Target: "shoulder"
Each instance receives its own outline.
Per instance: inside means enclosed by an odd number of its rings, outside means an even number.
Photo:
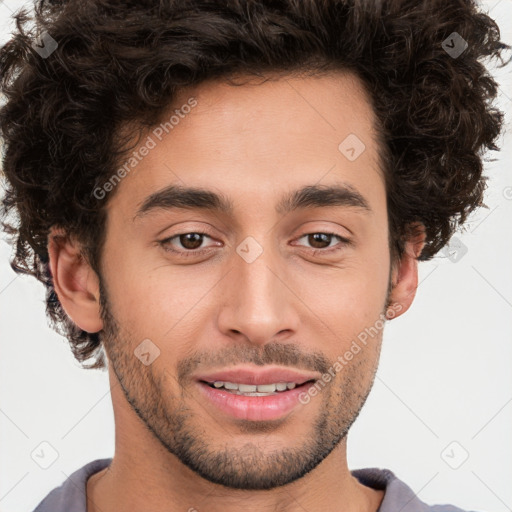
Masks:
[[[38,505],[33,512],[69,512],[71,509],[74,512],[86,512],[86,487],[87,479],[92,475],[100,471],[109,465],[112,460],[111,458],[105,458],[92,461],[73,472],[61,485],[53,489]]]
[[[396,476],[393,472],[388,469],[374,468],[351,470],[351,474],[358,479],[360,483],[369,487],[385,491],[383,500],[377,512],[395,512],[399,510],[402,512],[476,512],[474,511],[466,511],[453,505],[447,504],[442,504],[430,505],[420,500],[411,488]]]

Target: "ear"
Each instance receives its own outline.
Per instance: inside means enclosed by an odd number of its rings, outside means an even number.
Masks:
[[[103,329],[103,322],[101,318],[99,299],[99,280],[97,275],[86,261],[81,253],[79,244],[74,242],[62,229],[51,228],[47,244],[50,268],[56,293],[61,304],[66,313],[74,323],[84,331],[92,333],[97,332]]]
[[[418,258],[425,244],[426,235],[424,224],[417,222],[409,226],[409,236],[406,242],[403,255],[392,267],[392,288],[389,297],[390,308],[388,310],[390,314],[389,318],[397,317],[406,312],[411,305],[415,296],[418,283]]]

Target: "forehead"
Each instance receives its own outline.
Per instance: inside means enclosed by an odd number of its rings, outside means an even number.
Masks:
[[[236,211],[237,203],[260,205],[273,197],[282,198],[282,192],[315,185],[326,185],[343,182],[357,190],[384,186],[379,162],[376,123],[371,104],[361,81],[349,72],[334,72],[326,75],[309,77],[272,77],[266,82],[246,79],[243,85],[232,85],[221,80],[204,82],[198,86],[180,91],[167,111],[162,114],[162,123],[151,128],[142,138],[134,153],[139,153],[137,162],[117,186],[117,190],[108,207],[112,210],[120,207],[131,220],[150,195],[172,184],[182,187],[213,188],[236,200],[230,213]],[[141,158],[139,149],[145,145],[149,148]]]

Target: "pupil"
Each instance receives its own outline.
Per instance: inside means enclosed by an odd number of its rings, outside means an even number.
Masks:
[[[180,241],[184,247],[188,248],[189,249],[196,249],[201,246],[202,238],[201,240],[202,235],[198,233],[188,233],[180,236]],[[192,237],[197,237],[195,243]],[[192,246],[188,245],[192,242]]]
[[[324,238],[324,243],[326,242],[325,238],[329,239],[331,235],[326,234],[322,233],[316,233],[314,234],[309,236],[313,238],[313,242],[312,243],[310,239],[311,246],[319,248],[318,247],[317,245],[314,245],[318,243],[322,244],[322,240],[321,239]],[[329,245],[329,241],[327,239],[327,246]]]

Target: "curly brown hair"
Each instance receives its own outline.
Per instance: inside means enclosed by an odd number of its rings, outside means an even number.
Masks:
[[[367,86],[380,127],[382,162],[386,183],[391,254],[400,258],[410,228],[417,220],[425,226],[426,244],[418,260],[429,260],[441,249],[474,209],[482,205],[486,186],[482,158],[485,149],[497,150],[496,141],[502,128],[503,114],[492,105],[498,87],[481,60],[496,57],[503,63],[502,51],[509,47],[501,42],[498,25],[471,0],[221,0],[36,0],[32,14],[24,9],[15,14],[16,29],[11,40],[0,49],[0,86],[6,100],[0,111],[0,134],[4,142],[2,166],[6,184],[0,219],[16,250],[11,265],[15,272],[30,274],[46,285],[46,310],[54,328],[69,339],[74,356],[86,368],[105,368],[103,356],[87,367],[82,363],[101,352],[100,333],[88,333],[77,327],[65,313],[53,288],[47,246],[50,227],[59,226],[82,243],[84,256],[97,273],[105,234],[105,203],[91,193],[111,176],[136,135],[156,124],[179,90],[212,79],[228,79],[236,75],[264,76],[268,72],[317,74],[336,69],[353,71]],[[45,32],[59,45],[44,59],[31,44]],[[459,56],[445,50],[455,45],[453,37],[468,44]],[[18,222],[13,224],[8,215],[15,214]]]

